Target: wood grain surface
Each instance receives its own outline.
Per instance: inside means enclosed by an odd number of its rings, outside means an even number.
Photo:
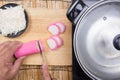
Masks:
[[[0,5],[1,5],[9,3],[16,3],[21,4],[25,7],[30,8],[38,8],[36,7],[43,8],[47,8],[56,9],[54,8],[59,9],[66,9],[70,6],[71,2],[71,0],[0,0]]]
[[[5,41],[11,40],[12,41],[16,41],[14,40],[25,42],[25,43],[30,41],[42,39],[45,45],[45,52],[42,54],[46,54],[45,55],[47,59],[48,64],[51,65],[72,65],[72,28],[70,22],[67,20],[66,15],[66,9],[54,9],[38,8],[26,8],[26,12],[27,10],[29,20],[28,21],[28,26],[26,30],[21,36],[14,38],[8,38],[1,36],[0,37],[1,41],[0,42],[1,43]],[[60,35],[63,40],[63,46],[62,46],[56,50],[52,51],[49,48],[46,41],[47,39],[48,38],[52,36],[53,35],[49,33],[47,29],[49,25],[54,23],[58,21],[61,22],[63,22],[66,26],[66,31],[62,34],[60,34]],[[23,64],[34,65],[41,65],[42,63],[42,59],[40,54],[34,54],[36,55],[31,55],[29,56],[25,59]]]
[[[67,12],[67,10],[69,7],[71,3],[71,0],[0,0],[0,5],[3,5],[7,3],[17,3],[23,5],[25,9],[28,8],[39,8],[54,9],[65,9]],[[41,69],[41,65],[22,65],[17,76],[16,76],[14,80],[43,80]],[[49,69],[50,75],[53,77],[51,78],[56,78],[56,80],[72,80],[72,67],[70,64],[69,66],[65,65],[66,66],[61,65],[55,66],[57,65],[49,65]],[[25,40],[25,39],[22,41],[26,42],[29,40]],[[68,24],[66,25],[70,25],[72,24]],[[30,30],[28,28],[28,30],[26,32]],[[46,38],[41,38],[44,39]],[[62,35],[61,36],[62,38]]]

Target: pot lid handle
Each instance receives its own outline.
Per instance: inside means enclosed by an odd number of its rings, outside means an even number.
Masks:
[[[83,10],[86,5],[87,4],[83,4],[85,3],[81,0],[78,0],[74,1],[74,3],[72,3],[68,10],[66,16],[67,14],[67,17],[72,23],[76,25],[76,22],[78,21],[77,17],[78,19],[78,15],[82,12],[80,11],[84,11]]]
[[[120,34],[119,34],[116,36],[115,37],[113,41],[113,44],[116,49],[119,50],[120,50]]]

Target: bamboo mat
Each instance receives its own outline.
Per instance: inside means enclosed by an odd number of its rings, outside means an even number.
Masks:
[[[31,8],[29,7],[35,8],[40,7],[44,8],[48,8],[63,9],[68,9],[69,5],[70,7],[71,1],[72,0],[0,0],[0,5],[2,5],[8,3],[16,3],[21,4],[25,7]],[[39,66],[26,65],[22,65],[17,76],[16,76],[14,80],[43,80],[41,69],[41,65]],[[72,65],[70,66],[48,66],[48,68],[52,78],[55,78],[55,80],[72,80]]]
[[[25,7],[30,8],[30,7],[34,8],[38,7],[47,8],[53,8],[62,9],[66,9],[70,6],[71,2],[71,0],[0,0],[0,5],[8,3],[13,3],[11,2],[21,4]]]
[[[20,69],[19,73],[18,74],[14,80],[43,80],[42,71],[41,70],[41,66],[22,66]],[[49,66],[48,69],[49,69],[49,73],[51,74],[52,79],[59,80],[72,80],[72,73],[71,66]]]

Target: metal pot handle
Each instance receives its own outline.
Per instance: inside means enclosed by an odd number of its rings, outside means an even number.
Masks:
[[[72,23],[76,25],[76,24],[78,20],[78,17],[80,16],[78,16],[85,7],[87,7],[88,8],[86,4],[81,0],[77,0],[72,4],[71,5],[67,12],[67,17]]]

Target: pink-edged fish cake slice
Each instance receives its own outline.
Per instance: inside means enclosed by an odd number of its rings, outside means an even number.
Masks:
[[[64,23],[60,22],[56,22],[55,24],[60,28],[60,33],[64,33],[66,29],[66,27]]]
[[[50,37],[50,38],[47,39],[47,43],[50,49],[52,50],[56,50],[58,48],[58,44],[56,40]]]
[[[60,34],[60,29],[57,25],[53,24],[49,26],[48,29],[48,30],[51,34],[56,35]]]
[[[51,37],[56,40],[59,48],[61,46],[63,45],[63,41],[61,37],[58,35],[53,36]]]

